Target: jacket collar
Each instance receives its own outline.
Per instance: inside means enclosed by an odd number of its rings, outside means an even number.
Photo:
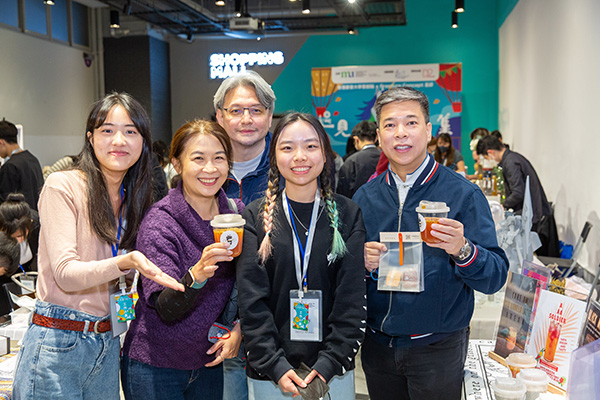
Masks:
[[[439,163],[437,163],[432,155],[428,153],[425,162],[425,167],[422,172],[417,179],[413,186],[414,187],[423,185],[429,182],[438,170]],[[396,187],[395,182],[391,174],[391,172],[388,167],[385,178],[387,184]]]

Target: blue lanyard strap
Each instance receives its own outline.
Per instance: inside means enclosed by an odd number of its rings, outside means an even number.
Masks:
[[[120,189],[121,199],[121,203],[119,207],[119,222],[117,232],[117,239],[116,243],[111,244],[111,248],[113,257],[116,257],[118,254],[118,252],[120,240],[122,228],[122,212],[121,208],[124,195],[124,190],[123,185],[122,183]]]
[[[288,210],[292,224],[293,229],[299,248],[302,257],[301,258],[303,264],[304,262],[305,254],[305,250],[303,246],[300,238],[298,234],[293,215],[289,201],[287,203],[288,206]],[[303,284],[303,288],[307,288],[307,271],[306,269],[304,275],[302,279]],[[307,237],[310,231],[310,227],[309,225],[309,229],[307,232]]]

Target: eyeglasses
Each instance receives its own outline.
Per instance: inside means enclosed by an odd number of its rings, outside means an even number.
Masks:
[[[250,107],[243,107],[245,108],[238,107],[222,108],[231,118],[238,118],[242,117],[245,111],[247,110],[251,117],[260,117],[266,114],[268,108],[261,106],[254,106]]]

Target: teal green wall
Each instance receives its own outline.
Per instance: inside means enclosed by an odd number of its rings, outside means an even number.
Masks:
[[[466,12],[459,15],[459,28],[451,29],[451,13],[455,0],[406,0],[407,26],[359,29],[359,35],[314,35],[309,38],[274,83],[273,88],[277,95],[276,114],[292,109],[308,112],[312,112],[310,85],[312,67],[322,67],[362,65],[411,64],[463,62],[462,154],[472,174],[472,158],[468,149],[469,133],[480,125],[491,130],[498,127],[498,89],[499,85],[497,0],[466,0]]]

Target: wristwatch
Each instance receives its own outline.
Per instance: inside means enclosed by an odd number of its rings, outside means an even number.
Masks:
[[[464,261],[468,259],[472,252],[472,247],[469,241],[465,237],[465,242],[463,246],[460,249],[457,255],[452,257],[457,261],[460,262]]]

